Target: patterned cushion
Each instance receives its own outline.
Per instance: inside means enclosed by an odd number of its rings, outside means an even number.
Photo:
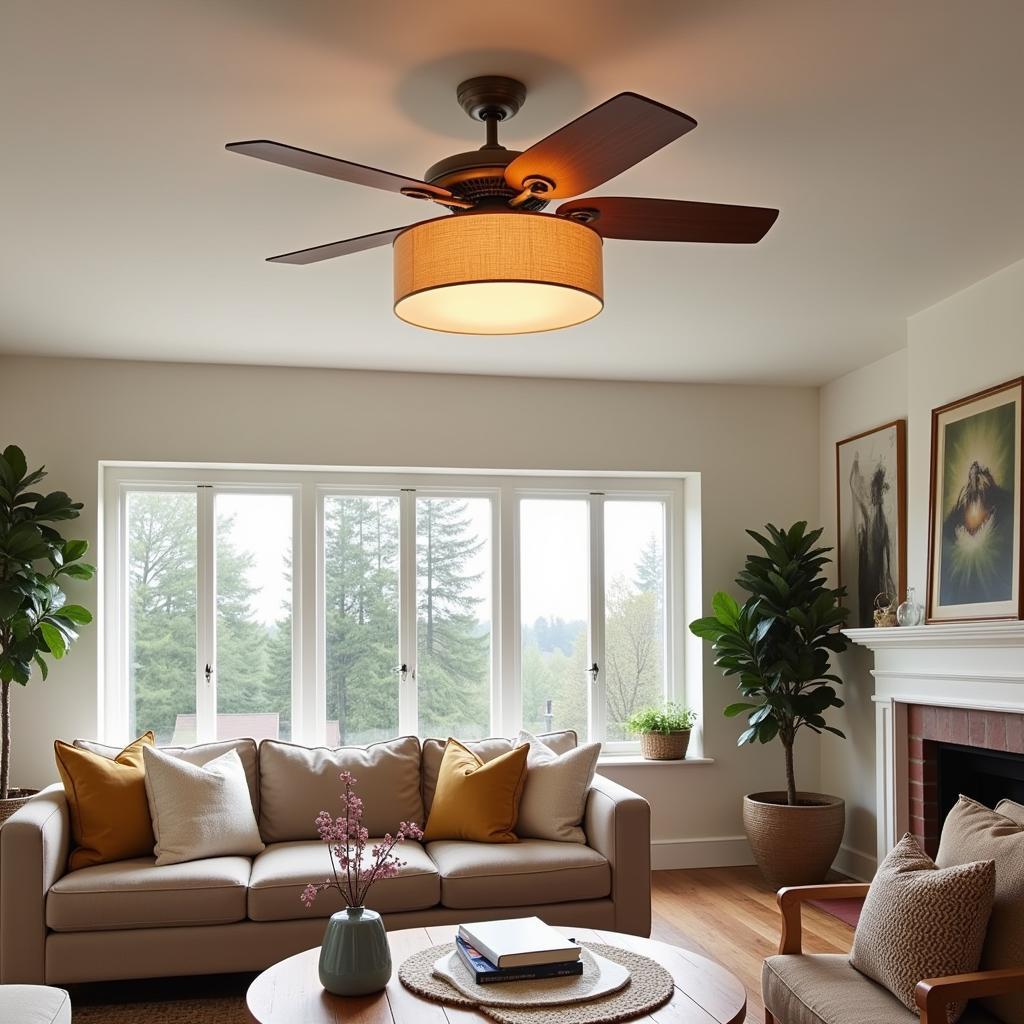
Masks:
[[[995,863],[989,860],[940,869],[924,852],[916,840],[908,833],[880,865],[867,896],[854,939],[850,962],[855,969],[887,988],[909,1009],[916,1010],[914,990],[920,980],[973,972],[978,968],[995,893]],[[966,1004],[950,1004],[947,1016],[951,1024],[962,1014]]]
[[[1024,810],[1020,804],[1000,803],[998,813],[962,795],[945,821],[936,862],[942,868],[990,858],[995,862],[995,898],[981,961],[982,970],[998,970],[1024,964],[1024,827],[1012,816],[1004,815],[1003,810]],[[995,1016],[1007,1024],[1024,1024],[1024,1000],[1019,993],[986,999],[983,1004]]]

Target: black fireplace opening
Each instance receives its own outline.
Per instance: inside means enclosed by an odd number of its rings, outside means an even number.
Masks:
[[[951,744],[939,744],[937,752],[937,780],[940,824],[944,820],[962,794],[992,809],[1003,799],[1009,799],[1024,805],[1024,755]]]

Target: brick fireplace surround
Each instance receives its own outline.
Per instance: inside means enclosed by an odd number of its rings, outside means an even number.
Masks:
[[[907,733],[909,820],[910,830],[932,856],[937,852],[940,826],[940,812],[937,780],[938,766],[938,743],[957,744],[992,751],[1024,754],[1024,715],[1010,712],[910,704],[907,709]]]

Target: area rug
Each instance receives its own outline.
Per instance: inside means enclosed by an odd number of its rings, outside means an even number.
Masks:
[[[864,898],[856,899],[833,899],[813,900],[807,901],[813,906],[855,928],[858,923],[864,904]]]
[[[245,993],[255,974],[225,975],[66,986],[71,995],[74,1024],[139,1024],[140,1020],[152,1024],[251,1024],[245,1005]]]

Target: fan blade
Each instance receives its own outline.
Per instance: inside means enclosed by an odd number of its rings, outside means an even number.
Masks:
[[[697,122],[686,114],[634,93],[625,92],[592,109],[531,147],[513,160],[505,170],[506,181],[512,188],[523,189],[527,178],[539,177],[554,183],[554,188],[544,193],[544,198],[566,198],[579,195],[606,182],[694,128]]]
[[[292,252],[268,258],[266,262],[306,265],[389,244],[402,232],[408,228],[440,218],[428,218],[428,220],[412,224]]]
[[[663,199],[624,197],[595,197],[575,200],[558,206],[557,214],[581,220],[605,238],[662,241],[736,243],[755,243],[761,240],[774,223],[780,212],[775,209]]]
[[[450,198],[454,195],[448,190],[416,179],[268,140],[254,140],[226,144],[227,150],[293,168],[357,184],[399,193],[409,189],[443,198]]]

